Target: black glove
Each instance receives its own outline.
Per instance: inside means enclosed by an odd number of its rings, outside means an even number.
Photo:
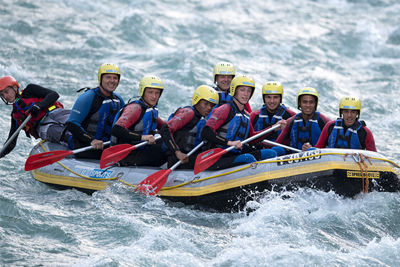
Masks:
[[[36,104],[34,104],[27,112],[33,116],[34,117],[38,115],[41,110],[41,108]]]

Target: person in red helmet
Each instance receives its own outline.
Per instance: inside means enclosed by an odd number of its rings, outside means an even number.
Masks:
[[[28,137],[41,138],[53,142],[59,142],[63,140],[65,132],[65,123],[69,115],[69,110],[64,110],[62,104],[57,101],[59,94],[54,91],[35,84],[28,84],[25,89],[20,91],[20,85],[13,76],[5,76],[0,78],[0,98],[8,105],[12,105],[11,121],[11,125],[7,141],[25,120],[30,115],[32,116],[23,129]],[[3,157],[12,151],[16,145],[18,134],[10,143],[8,147],[4,147],[0,157]]]

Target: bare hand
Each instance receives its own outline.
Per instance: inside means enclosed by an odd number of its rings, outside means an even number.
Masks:
[[[312,147],[310,143],[308,142],[306,143],[304,143],[302,147],[302,151],[306,151],[308,149]]]
[[[103,142],[103,141],[95,139],[91,142],[91,146],[95,149],[98,150],[102,150],[104,145]]]
[[[189,157],[187,156],[188,155],[180,151],[175,151],[175,154],[176,156],[183,164],[188,162],[189,161]]]
[[[151,145],[156,143],[156,141],[153,135],[142,135],[142,136],[141,140],[144,141],[149,141],[147,142]]]
[[[282,119],[283,120],[278,121],[274,126],[276,125],[280,125],[280,127],[274,130],[277,131],[282,130],[286,127],[287,121]]]
[[[242,149],[242,145],[241,141],[237,140],[238,141],[228,141],[227,145],[230,146],[235,146],[236,149],[240,149],[240,150]]]

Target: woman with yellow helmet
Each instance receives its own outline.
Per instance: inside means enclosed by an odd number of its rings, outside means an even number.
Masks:
[[[242,141],[255,134],[256,134],[250,122],[249,114],[244,109],[254,92],[255,88],[254,80],[246,76],[236,76],[232,81],[230,89],[230,93],[233,99],[231,102],[224,104],[213,110],[202,132],[202,137],[210,143],[213,147],[217,146],[222,147],[235,146],[235,149],[227,153],[218,160],[211,168],[217,169],[231,166],[234,164],[241,164],[253,162],[257,160],[274,157],[283,153],[281,148],[276,148],[276,150],[266,149],[259,150],[249,145],[242,145]]]
[[[95,88],[87,90],[76,100],[70,114],[67,125],[67,129],[72,133],[72,139],[69,143],[70,149],[74,149],[83,147],[92,146],[94,150],[87,151],[76,154],[77,157],[84,158],[89,158],[100,159],[105,141],[109,141],[111,134],[111,127],[118,110],[124,106],[124,102],[121,96],[114,92],[119,84],[121,74],[119,67],[111,63],[105,63],[100,66],[98,70],[98,80],[99,86]]]
[[[319,96],[316,89],[309,87],[305,87],[300,89],[297,95],[297,104],[298,108],[301,112],[290,118],[287,122],[286,126],[276,140],[276,142],[287,145],[304,151],[316,144],[325,125],[331,120],[319,112],[317,112],[318,100]]]
[[[267,81],[262,88],[262,96],[264,104],[259,110],[253,111],[250,115],[250,119],[255,131],[260,131],[270,127],[276,123],[281,120],[286,120],[295,115],[296,113],[282,104],[283,94],[283,86],[281,82],[275,81]],[[279,135],[281,131],[277,130],[270,133],[265,136],[265,138],[274,142]]]
[[[197,87],[193,94],[191,106],[179,108],[170,116],[168,123],[161,128],[160,133],[164,142],[168,148],[168,167],[170,167],[180,159],[184,164],[180,165],[180,168],[193,168],[197,155],[201,152],[195,152],[189,158],[186,154],[190,151],[202,141],[201,132],[205,124],[205,119],[218,102],[219,98],[217,91],[206,85],[202,85]]]
[[[146,165],[149,166],[159,166],[166,162],[166,156],[162,149],[162,142],[155,139],[154,135],[157,129],[160,129],[166,123],[158,115],[158,110],[157,105],[160,97],[164,89],[164,83],[159,77],[152,75],[146,75],[140,80],[139,87],[139,93],[140,99],[127,104],[117,115],[111,132],[112,136],[112,144],[122,144],[126,143],[134,145],[144,141],[149,141],[148,145],[134,150],[126,157],[119,162],[123,165],[140,166]]]
[[[359,119],[361,111],[361,101],[358,97],[346,96],[341,99],[339,105],[339,118],[326,124],[315,147],[320,148],[326,148],[324,147],[335,148],[361,149],[373,151],[377,151],[373,135],[369,128],[366,126],[365,122]]]

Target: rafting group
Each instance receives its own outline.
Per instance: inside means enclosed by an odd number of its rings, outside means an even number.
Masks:
[[[220,62],[215,65],[213,72],[214,86],[200,85],[194,90],[191,103],[186,106],[178,108],[166,121],[159,116],[157,106],[164,89],[164,83],[158,76],[146,75],[140,81],[138,89],[139,99],[127,103],[115,92],[121,79],[120,67],[110,63],[102,64],[98,70],[98,88],[85,88],[74,104],[72,110],[66,110],[58,100],[59,93],[35,84],[28,84],[25,89],[21,90],[18,82],[11,76],[0,77],[0,96],[7,105],[12,105],[10,133],[7,140],[0,153],[0,157],[4,157],[15,148],[19,131],[23,129],[28,137],[40,138],[51,142],[64,144],[69,149],[90,148],[74,155],[78,158],[103,159],[107,150],[107,160],[101,163],[101,167],[110,167],[116,164],[123,166],[160,166],[166,163],[169,169],[173,166],[188,169],[196,168],[196,158],[206,159],[218,149],[224,153],[206,167],[215,170],[272,158],[296,151],[303,151],[326,147],[333,148],[359,149],[376,151],[373,135],[360,118],[361,102],[359,98],[352,96],[344,96],[339,103],[339,118],[332,120],[317,111],[319,96],[317,90],[311,87],[305,87],[299,90],[296,99],[299,113],[294,112],[283,104],[283,87],[280,81],[268,81],[262,85],[263,106],[259,109],[252,112],[249,102],[255,91],[255,83],[252,78],[242,75],[236,75],[234,65],[228,62]],[[123,149],[130,152],[117,161],[113,156]]]

